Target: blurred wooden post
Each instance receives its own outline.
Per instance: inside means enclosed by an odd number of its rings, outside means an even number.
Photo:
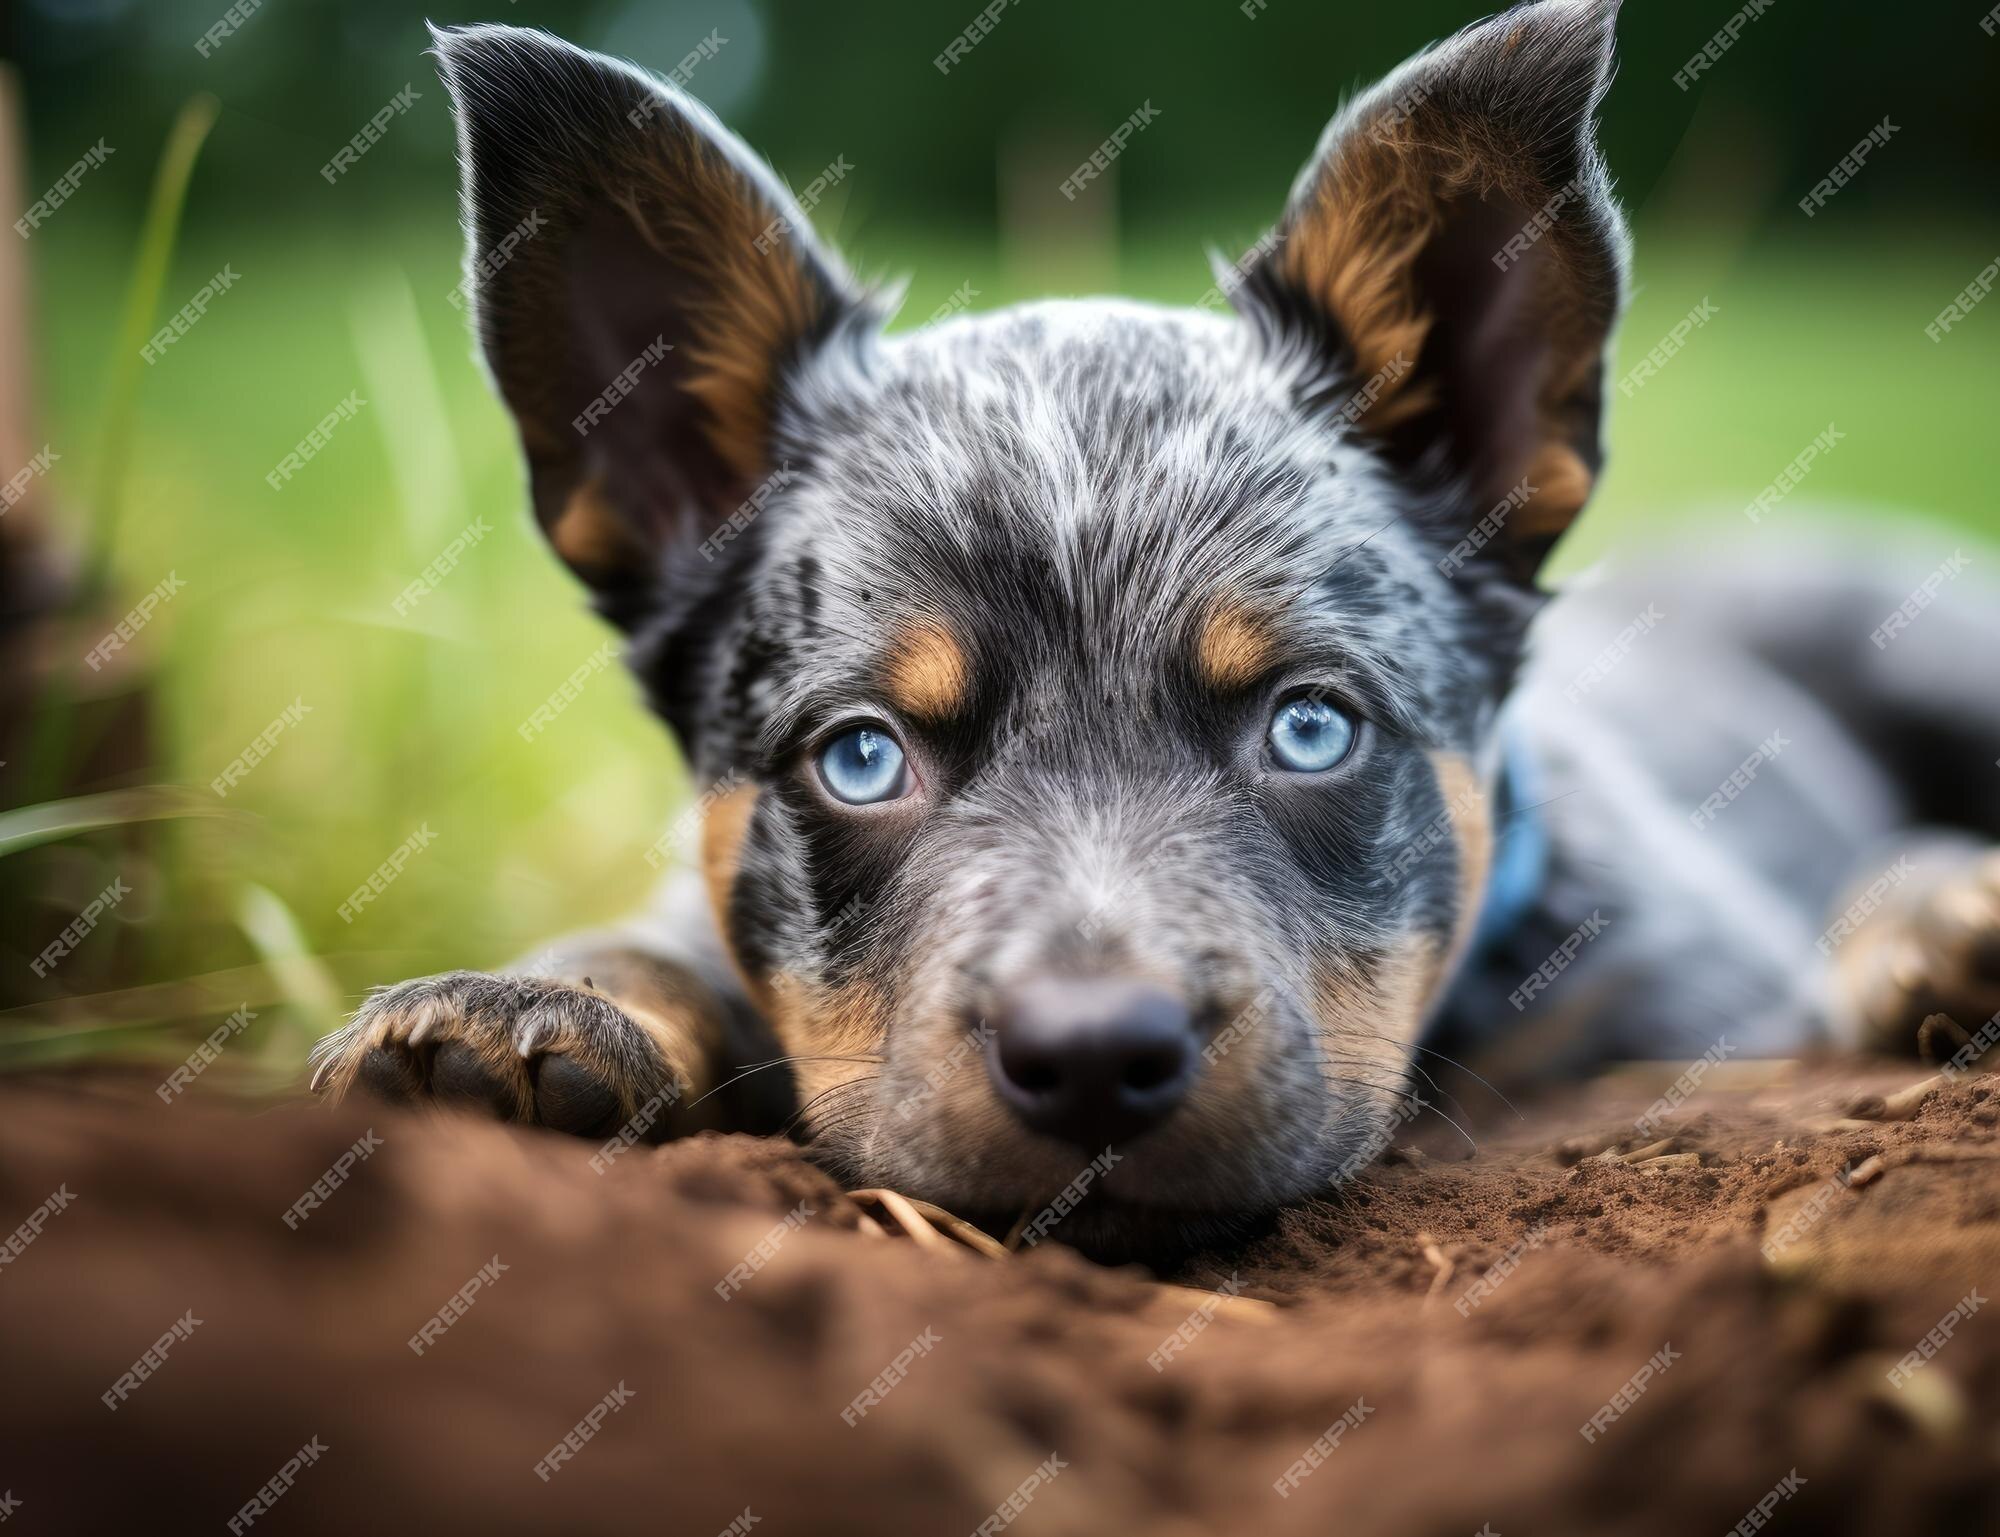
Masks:
[[[42,445],[34,439],[35,419],[31,401],[31,343],[28,326],[27,244],[11,227],[27,206],[26,161],[18,75],[11,67],[0,63],[0,206],[8,227],[0,241],[0,485],[4,485],[30,464]],[[47,531],[39,510],[46,497],[38,475],[27,481],[13,505],[0,504],[0,657],[16,661],[26,628],[58,607],[60,586],[47,546]],[[0,667],[0,760],[8,757],[9,726],[19,723],[27,692],[23,666]]]
[[[44,447],[33,391],[33,341],[29,329],[29,261],[35,247],[12,227],[31,201],[20,76],[0,63],[0,274],[0,483],[15,500],[0,499],[0,810],[142,781],[150,759],[149,676],[142,668],[87,670],[82,653],[118,615],[103,613],[112,597],[79,611],[74,541],[63,540],[52,483],[36,460]],[[154,830],[142,825],[109,829],[0,856],[0,1010],[131,979],[132,949],[106,935],[45,979],[36,979],[27,961],[75,915],[108,870],[137,873]],[[63,445],[52,443],[53,458],[63,457]]]
[[[27,244],[11,226],[27,207],[25,150],[18,74],[9,66],[0,63],[0,216],[8,227],[0,233],[0,485],[18,498],[10,504],[0,498],[0,810],[17,802],[9,787],[21,783],[20,767],[41,665],[37,638],[57,605],[60,583],[56,580],[39,507],[45,498],[36,476],[17,488],[10,484],[35,455],[27,294]]]
[[[10,241],[0,244],[0,463],[10,475],[23,459],[27,437],[27,366],[24,242]],[[26,206],[18,82],[13,68],[0,63],[0,210],[5,210],[9,224]]]

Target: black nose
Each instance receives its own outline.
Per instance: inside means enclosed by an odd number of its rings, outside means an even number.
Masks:
[[[1199,1055],[1189,1008],[1181,999],[1156,986],[1130,980],[1043,978],[1010,989],[1002,1001],[988,1058],[989,1073],[1000,1095],[1031,1129],[1091,1148],[1134,1136],[1163,1121],[1185,1098],[1198,1070]]]

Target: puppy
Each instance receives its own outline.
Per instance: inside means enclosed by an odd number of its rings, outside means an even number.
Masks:
[[[1539,620],[1536,572],[1599,478],[1606,350],[1626,286],[1626,238],[1593,130],[1612,73],[1614,0],[1541,0],[1468,27],[1357,99],[1332,122],[1271,235],[1227,278],[1233,314],[1097,300],[1039,303],[888,336],[884,300],[855,282],[770,171],[685,92],[537,32],[485,25],[436,34],[459,125],[479,342],[520,430],[537,524],[626,641],[629,662],[707,789],[698,865],[627,931],[564,943],[533,973],[428,977],[382,990],[316,1054],[315,1087],[457,1103],[595,1138],[719,1127],[795,1134],[842,1179],[903,1190],[1000,1227],[1087,1185],[1059,1236],[1107,1255],[1145,1253],[1322,1189],[1375,1157],[1404,1116],[1419,1052],[1471,1048],[1530,1072],[1615,1056],[1790,1051],[1834,1021],[1896,1040],[1932,1009],[1989,1010],[2000,926],[1992,787],[1944,767],[2000,757],[2000,683],[1934,675],[1936,654],[1999,655],[1992,623],[1934,614],[1877,664],[1867,628],[1911,590],[1844,573],[1648,575],[1640,588],[1603,587]],[[1892,885],[1880,841],[1919,821],[1956,825]],[[1880,897],[1852,943],[1821,944],[1854,876]]]

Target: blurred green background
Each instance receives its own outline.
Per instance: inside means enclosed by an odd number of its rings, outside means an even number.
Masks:
[[[813,215],[867,275],[908,275],[907,325],[969,289],[976,309],[1035,295],[1107,291],[1188,304],[1211,288],[1205,246],[1236,252],[1256,239],[1342,96],[1477,14],[1473,6],[1338,7],[1313,1],[1167,0],[1141,7],[1021,0],[948,72],[932,62],[981,9],[970,1],[624,0],[419,5],[398,0],[267,0],[201,54],[225,0],[14,0],[1,34],[25,104],[25,197],[38,197],[95,143],[115,150],[13,253],[27,264],[33,446],[58,453],[32,509],[67,553],[106,528],[111,582],[37,654],[74,718],[67,746],[0,765],[0,872],[11,917],[0,935],[0,1061],[43,1061],[84,1046],[147,1040],[176,1056],[244,1001],[261,1012],[244,1057],[280,1076],[367,985],[454,966],[493,966],[566,929],[620,915],[659,877],[642,856],[690,793],[677,753],[616,670],[595,675],[550,731],[526,743],[515,729],[606,637],[527,523],[511,431],[473,360],[462,312],[448,301],[460,260],[450,114],[426,58],[424,20],[531,23],[665,72],[715,38],[687,82],[798,187],[840,155],[854,168]],[[1847,436],[1786,510],[1840,506],[1993,533],[2000,303],[1933,342],[1924,329],[2000,250],[2000,40],[1981,28],[1981,1],[1770,3],[1690,91],[1672,77],[1739,9],[1729,0],[1629,0],[1603,138],[1636,230],[1636,281],[1620,372],[1706,298],[1717,312],[1655,380],[1613,405],[1611,470],[1563,566],[1666,536],[1729,550],[1789,535],[1740,509],[1830,422]],[[237,280],[156,363],[139,364],[120,334],[159,156],[176,115],[199,92],[219,101],[146,335],[227,265]],[[135,785],[183,785],[201,813],[52,838],[48,804]],[[171,575],[181,582],[116,668],[93,674],[78,659],[135,600]],[[1067,204],[1055,185],[1142,102],[1159,112],[1104,181]],[[407,583],[476,515],[494,529],[406,619],[392,605]],[[1897,130],[1850,185],[1809,220],[1796,202],[1885,115]],[[114,877],[132,892],[44,979],[28,963]],[[207,784],[294,700],[310,709],[223,803]],[[348,394],[368,402],[280,492],[264,475]],[[419,99],[331,186],[318,169],[406,84]],[[347,923],[338,906],[420,826],[433,836],[386,894]],[[117,710],[138,700],[145,745],[132,761],[92,761],[93,734],[139,730]],[[93,800],[67,820],[123,822],[134,803]],[[127,427],[113,409],[121,367],[137,383]]]

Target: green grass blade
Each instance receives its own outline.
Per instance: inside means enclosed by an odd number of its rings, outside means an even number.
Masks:
[[[183,788],[172,786],[149,786],[29,805],[0,813],[0,857],[96,829],[144,821],[225,814],[220,807],[204,804]]]
[[[201,149],[219,114],[219,100],[205,91],[188,100],[176,118],[157,169],[138,254],[128,290],[103,408],[102,443],[91,496],[92,528],[82,593],[88,599],[105,579],[122,506],[125,472],[133,439],[133,422],[143,348],[149,334],[169,270],[192,174]]]
[[[289,1045],[274,1045],[273,1050],[280,1057],[289,1053],[294,1066],[303,1063],[305,1047],[342,1024],[341,989],[322,961],[310,950],[299,921],[282,899],[265,887],[253,884],[246,886],[236,908],[236,920],[279,987],[296,1023],[304,1027]]]
[[[132,443],[141,354],[166,279],[195,162],[219,112],[219,100],[205,91],[188,100],[177,117],[157,168],[110,369],[103,406],[101,444],[89,501],[89,532],[81,573],[62,624],[87,645],[82,630],[107,582]],[[66,788],[70,766],[93,745],[76,743],[77,711],[66,683],[56,680],[38,707],[28,741],[23,777],[27,799],[37,800]]]

